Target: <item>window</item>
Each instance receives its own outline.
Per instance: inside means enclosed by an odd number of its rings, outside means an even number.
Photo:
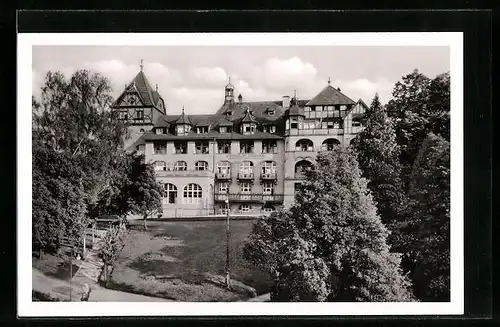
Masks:
[[[208,154],[209,152],[209,142],[207,141],[196,141],[195,144],[195,153],[198,154]]]
[[[269,109],[271,110],[268,110],[268,115],[270,116],[274,116],[275,115],[275,111],[273,109]]]
[[[230,171],[231,163],[228,161],[222,161],[218,163],[217,168],[217,173],[224,176],[230,176],[231,172]]]
[[[219,209],[219,214],[223,215],[227,215],[229,208],[228,209],[228,204],[224,203],[222,204],[220,204]]]
[[[298,127],[298,125],[297,118],[292,118],[290,124],[290,128],[293,129],[297,129]]]
[[[262,153],[277,153],[277,141],[275,140],[270,140],[266,141],[262,141]]]
[[[146,131],[144,129],[139,129],[141,130],[138,132],[143,133]]]
[[[154,162],[155,170],[166,170],[167,166],[166,167],[166,162],[164,161],[156,161]]]
[[[262,187],[263,189],[263,194],[266,195],[273,195],[274,193],[274,184],[269,182],[265,182],[267,183],[263,183]]]
[[[354,120],[352,122],[352,126],[355,127],[361,127],[362,125],[360,121]]]
[[[240,144],[240,153],[244,154],[249,153],[253,153],[254,145],[254,141],[241,141]]]
[[[154,154],[166,154],[167,145],[166,142],[154,142]]]
[[[194,184],[192,183],[185,186],[183,192],[183,203],[186,204],[198,204],[202,203],[202,188],[198,184]]]
[[[191,126],[186,124],[181,124],[176,126],[177,135],[184,135],[190,132],[191,130]]]
[[[222,133],[227,133],[227,128],[226,126],[222,126],[220,127],[219,128],[219,132]]]
[[[327,129],[333,129],[334,127],[334,123],[332,122],[327,122]]]
[[[203,171],[208,170],[208,163],[205,161],[199,161],[195,163],[195,170],[199,171]]]
[[[276,172],[276,162],[272,161],[265,161],[262,165],[261,170],[262,168],[262,174],[266,175],[275,174]]]
[[[339,146],[340,145],[340,141],[336,139],[326,139],[322,144],[322,150],[325,151],[331,151],[333,150],[335,146]]]
[[[178,142],[174,142],[174,153],[177,154],[186,154],[187,152],[187,142],[183,141],[176,141]]]
[[[231,111],[227,111],[226,114],[227,116],[231,116],[232,114],[232,112]]]
[[[340,124],[338,122],[334,122],[333,128],[335,129],[339,129],[340,128]]]
[[[264,206],[263,208],[262,206],[262,211],[265,213],[271,213],[275,211],[275,208],[272,206]]]
[[[197,129],[197,133],[199,134],[203,134],[208,133],[208,127],[204,126],[202,127],[198,127]]]
[[[137,152],[145,152],[145,146],[144,144],[141,144],[137,145],[136,150],[137,148]]]
[[[177,171],[186,171],[187,169],[187,163],[184,161],[178,161],[175,163],[174,170]]]
[[[245,123],[247,124],[242,124],[241,130],[242,132],[242,134],[252,134],[254,133],[256,129],[256,125],[253,123]]]
[[[296,194],[301,190],[302,184],[303,183],[294,183],[294,193]]]
[[[307,139],[302,139],[296,142],[296,151],[314,151],[313,144],[313,143],[311,140]]]
[[[219,155],[220,154],[229,154],[231,149],[231,141],[218,141],[218,147],[217,147]]]
[[[174,204],[176,203],[177,193],[177,189],[175,185],[168,183],[166,184],[164,184],[165,195],[165,199],[164,201],[169,204]]]
[[[137,110],[136,113],[136,119],[143,119],[144,117],[144,111],[142,110]]]
[[[120,111],[119,114],[119,119],[124,119],[126,120],[128,118],[127,111]]]
[[[300,179],[305,177],[305,172],[313,167],[312,163],[306,160],[302,160],[298,162],[297,162],[295,166],[295,178],[299,178]]]
[[[248,204],[243,204],[239,206],[239,211],[242,213],[247,213],[251,211],[251,206]]]
[[[225,194],[229,192],[229,183],[227,182],[222,182],[218,184],[218,193],[223,194]]]
[[[249,161],[243,161],[240,167],[240,174],[248,176],[253,174],[253,162]]]

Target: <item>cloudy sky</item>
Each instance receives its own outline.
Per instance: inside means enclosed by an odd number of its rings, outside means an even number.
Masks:
[[[329,78],[332,84],[353,100],[361,99],[369,103],[377,91],[384,104],[390,99],[392,88],[396,82],[416,68],[431,78],[449,70],[449,47],[364,47],[330,46],[300,47],[280,46],[274,47],[240,46],[236,47],[224,46],[153,46],[149,47],[137,46],[34,46],[33,50],[32,75],[33,94],[37,95],[43,82],[45,73],[50,70],[58,70],[68,76],[76,70],[84,68],[101,73],[109,78],[116,98],[123,90],[125,85],[133,79],[140,69],[140,60],[144,59],[144,71],[154,89],[156,83],[167,105],[167,113],[174,114],[179,113],[183,105],[188,113],[214,113],[223,102],[224,88],[230,76],[235,89],[235,95],[242,94],[244,101],[279,100],[284,95],[292,95],[295,89],[300,99],[310,99],[325,87]]]

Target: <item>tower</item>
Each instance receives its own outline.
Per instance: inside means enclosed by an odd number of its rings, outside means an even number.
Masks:
[[[231,107],[234,103],[234,87],[231,83],[231,79],[229,76],[229,82],[225,87],[225,98],[224,105],[227,107]]]

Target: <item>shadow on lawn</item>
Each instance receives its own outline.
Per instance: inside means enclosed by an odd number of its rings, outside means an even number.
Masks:
[[[226,250],[226,231],[224,222],[217,221],[215,222],[195,222],[168,224],[151,226],[149,233],[155,238],[163,238],[171,240],[181,240],[184,245],[166,245],[156,253],[155,259],[147,259],[150,253],[144,255],[129,263],[129,267],[147,275],[164,276],[168,274],[169,278],[175,278],[189,284],[200,284],[206,282],[206,274],[225,276]],[[244,221],[235,221],[231,223],[230,248],[230,268],[232,278],[252,287],[256,290],[257,294],[263,294],[269,292],[271,284],[267,275],[252,265],[243,258],[242,248],[245,240],[251,229],[251,223]],[[169,259],[163,261],[162,256]],[[171,261],[172,257],[178,261]]]

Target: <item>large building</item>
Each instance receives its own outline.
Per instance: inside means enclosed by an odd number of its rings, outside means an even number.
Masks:
[[[363,100],[353,101],[329,83],[312,100],[298,100],[296,96],[284,96],[280,101],[246,102],[241,94],[235,97],[235,87],[230,83],[225,86],[223,103],[214,115],[189,115],[183,108],[181,115],[167,115],[164,101],[157,90],[152,89],[142,69],[111,107],[129,124],[131,133],[126,143],[127,149],[143,153],[147,162],[154,163],[158,181],[164,186],[163,217],[193,216],[219,214],[226,214],[229,204],[230,214],[265,214],[282,207],[288,207],[294,203],[294,195],[303,180],[303,171],[313,164],[318,151],[330,151],[337,145],[347,146],[362,128],[363,116],[367,107]]]

